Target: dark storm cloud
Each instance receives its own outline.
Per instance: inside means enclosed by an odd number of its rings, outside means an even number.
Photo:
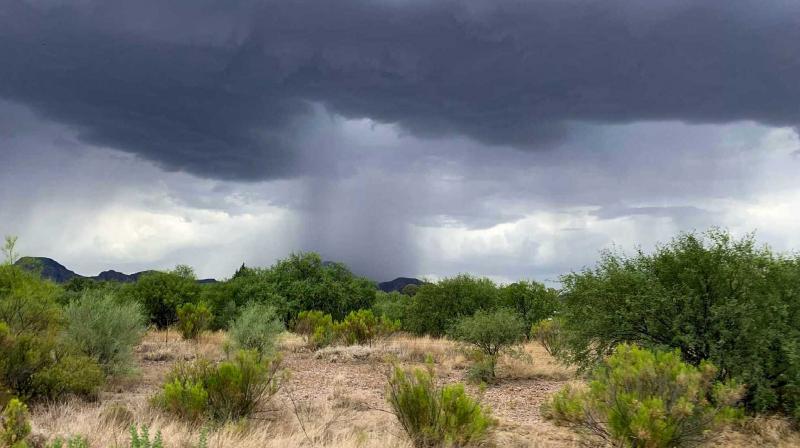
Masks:
[[[169,168],[217,178],[249,180],[288,177],[309,172],[309,153],[325,148],[300,148],[295,142],[315,103],[346,117],[367,117],[380,122],[395,123],[418,136],[462,135],[490,145],[508,145],[523,149],[544,147],[562,140],[571,121],[620,122],[673,119],[696,123],[753,120],[772,125],[796,125],[800,119],[800,3],[785,1],[488,1],[484,2],[359,0],[317,1],[46,1],[0,0],[0,97],[28,105],[42,115],[78,129],[82,140],[135,153]]]

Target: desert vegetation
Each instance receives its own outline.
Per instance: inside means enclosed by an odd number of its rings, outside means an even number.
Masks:
[[[0,447],[282,447],[286,446],[375,447],[505,446],[740,447],[758,445],[784,447],[800,445],[800,257],[775,253],[749,236],[739,239],[715,229],[702,234],[682,234],[649,253],[604,252],[596,266],[564,275],[558,288],[531,281],[499,285],[489,279],[464,274],[386,294],[339,263],[327,263],[314,253],[294,254],[266,269],[242,266],[229,280],[201,285],[189,266],[144,274],[133,284],[77,280],[61,285],[43,279],[33,270],[16,266],[15,238],[6,239],[0,282]]]

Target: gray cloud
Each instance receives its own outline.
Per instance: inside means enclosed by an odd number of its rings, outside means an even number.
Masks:
[[[308,162],[319,149],[297,145],[316,103],[341,116],[395,124],[419,137],[464,136],[492,146],[504,145],[522,149],[551,147],[563,141],[574,122],[622,123],[645,120],[676,120],[711,124],[747,119],[772,125],[796,125],[800,120],[800,53],[795,43],[800,41],[800,3],[785,1],[632,2],[554,1],[441,2],[344,0],[335,2],[303,1],[84,1],[80,2],[4,0],[0,6],[0,96],[31,106],[39,114],[78,129],[81,141],[135,153],[170,170],[183,170],[207,177],[248,180],[294,177],[320,168]]]

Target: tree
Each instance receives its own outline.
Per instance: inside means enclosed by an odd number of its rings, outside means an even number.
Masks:
[[[15,249],[18,238],[17,236],[10,236],[6,235],[5,238],[5,243],[2,250],[7,264],[14,264],[18,258],[18,254]]]
[[[428,283],[421,285],[411,300],[404,325],[408,329],[418,334],[429,334],[433,336],[442,336],[455,321],[464,316],[470,316],[478,310],[495,308],[498,301],[498,288],[491,280],[463,274],[455,277],[443,279],[437,283]]]
[[[559,294],[557,290],[553,288],[549,288],[542,284],[532,281],[519,281],[521,282],[512,283],[501,288],[499,294],[499,302],[500,306],[506,307],[517,312],[524,321],[528,329],[535,323],[545,319],[553,317],[559,308]]]
[[[200,287],[192,277],[171,272],[150,272],[141,276],[136,283],[127,286],[123,293],[143,306],[150,321],[160,329],[166,328],[177,321],[176,308],[185,303],[196,303],[200,293]]]
[[[451,334],[453,338],[471,345],[478,349],[485,357],[488,367],[486,380],[493,381],[496,375],[496,364],[500,354],[508,351],[520,343],[524,336],[526,329],[524,321],[514,312],[508,309],[501,308],[493,311],[478,310],[474,315],[460,319],[452,329]]]
[[[597,363],[621,342],[630,342],[654,349],[679,349],[684,360],[696,366],[708,359],[718,367],[718,380],[737,379],[747,385],[746,403],[752,411],[779,410],[800,417],[800,325],[800,258],[774,254],[769,248],[757,246],[752,234],[737,240],[725,231],[713,230],[701,235],[692,233],[682,234],[648,255],[639,250],[632,256],[606,251],[596,267],[562,277],[564,304],[561,322],[564,336],[561,357],[586,369]]]

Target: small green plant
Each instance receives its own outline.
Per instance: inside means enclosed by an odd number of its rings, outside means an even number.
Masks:
[[[204,303],[197,304],[191,303],[186,303],[177,307],[178,329],[184,340],[197,340],[205,330],[207,330],[212,320],[212,313]]]
[[[47,445],[47,448],[89,448],[90,446],[87,439],[81,436],[72,436],[65,440],[61,438],[56,438],[54,441]]]
[[[452,329],[451,334],[454,339],[461,341],[474,347],[484,355],[478,360],[486,364],[480,368],[485,373],[481,374],[490,382],[494,381],[496,376],[496,366],[499,355],[503,353],[515,354],[520,351],[513,349],[519,346],[524,334],[524,322],[516,313],[508,309],[501,309],[491,311],[478,310],[473,316],[461,318]]]
[[[256,351],[240,350],[233,359],[215,365],[204,359],[198,359],[191,363],[178,364],[168,376],[161,392],[153,398],[153,404],[186,420],[199,421],[207,417],[220,421],[235,420],[250,416],[261,402],[276,393],[281,381],[280,360],[264,358]]]
[[[247,306],[236,320],[230,326],[230,336],[236,348],[247,350],[255,350],[262,356],[268,357],[274,355],[277,338],[284,329],[283,323],[273,307],[258,303],[254,303]]]
[[[343,321],[334,324],[334,332],[337,338],[347,345],[364,344],[370,344],[377,339],[387,337],[399,329],[399,321],[392,321],[384,317],[376,317],[372,311],[367,309],[362,309],[348,314]]]
[[[10,400],[3,411],[0,420],[0,445],[11,448],[28,448],[26,441],[31,431],[28,409],[24,403],[15,398]]]
[[[136,426],[131,426],[130,431],[130,448],[163,448],[163,442],[161,432],[160,430],[156,433],[155,438],[151,441],[148,427],[143,425],[140,432]]]
[[[496,423],[486,410],[476,401],[467,395],[462,384],[447,385],[440,388],[436,387],[432,372],[420,369],[406,371],[400,368],[395,368],[387,389],[387,399],[400,424],[409,437],[415,448],[428,448],[446,446],[458,447],[478,443],[486,439],[489,431]]]
[[[538,341],[540,343],[547,353],[554,357],[558,356],[562,343],[561,322],[555,318],[549,318],[533,324],[530,335],[531,339]]]
[[[717,368],[709,363],[703,363],[698,367],[682,362],[679,351],[668,352],[650,351],[632,345],[622,344],[617,347],[605,364],[594,371],[588,387],[568,386],[557,393],[543,408],[543,415],[557,423],[572,427],[584,433],[621,446],[636,448],[662,448],[696,446],[704,441],[713,427],[722,421],[738,415],[738,411],[732,407],[741,396],[742,388],[734,384],[713,383]]]

